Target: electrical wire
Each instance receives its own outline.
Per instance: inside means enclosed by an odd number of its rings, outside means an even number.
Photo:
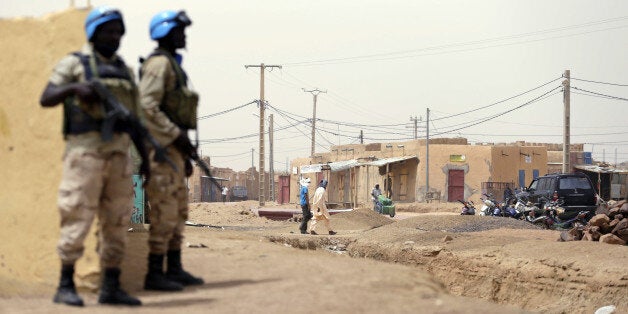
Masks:
[[[618,97],[604,94],[587,90],[579,88],[574,86],[570,86],[570,88],[574,89],[588,93],[600,96],[607,97],[613,99],[624,101],[628,101],[628,99],[626,98]]]
[[[622,25],[620,26],[583,32],[530,40],[485,46],[466,49],[462,49],[429,53],[415,54],[419,52],[448,49],[452,48],[478,45],[492,42],[496,42],[527,37],[577,28],[592,26],[606,23],[610,23],[624,20],[628,18],[625,16],[616,18],[551,29],[519,34],[466,42],[409,50],[383,53],[359,56],[339,58],[333,58],[320,60],[297,62],[286,62],[282,64],[285,66],[315,66],[348,63],[388,60],[423,56],[436,55],[447,53],[463,52],[526,43],[567,37],[571,37],[596,32],[628,27],[628,25]]]
[[[571,77],[570,80],[582,81],[585,82],[601,84],[616,86],[624,87],[628,87],[628,84],[624,84],[612,83],[598,81],[582,79],[578,78]]]
[[[486,118],[480,121],[468,124],[464,126],[459,127],[445,131],[434,134],[432,135],[435,136],[450,133],[456,131],[480,124],[491,120],[497,117],[501,116],[519,109],[541,100],[554,95],[558,93],[550,94],[563,86],[558,86],[531,100],[513,108],[495,115]]]
[[[435,119],[431,119],[431,121],[436,121],[446,119],[473,112],[483,109],[488,108],[507,101],[521,96],[550,84],[562,78],[558,77],[554,79],[543,84],[523,92],[491,104],[470,110],[460,113],[447,116],[440,118]]]
[[[202,116],[197,118],[197,120],[202,120],[210,118],[216,116],[228,113],[245,107],[254,103],[258,103],[260,101],[256,100],[255,100],[248,103],[229,109],[219,112]]]

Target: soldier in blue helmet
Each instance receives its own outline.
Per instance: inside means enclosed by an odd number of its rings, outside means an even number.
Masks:
[[[108,7],[97,7],[89,13],[85,22],[85,27],[88,43],[79,51],[65,56],[55,67],[47,85],[41,96],[40,102],[43,107],[54,107],[63,102],[64,114],[63,128],[66,148],[63,158],[63,172],[58,195],[58,206],[61,218],[60,239],[56,248],[62,263],[60,282],[53,301],[75,306],[84,306],[83,300],[77,293],[73,279],[75,262],[83,255],[84,242],[95,217],[99,217],[98,232],[98,250],[103,277],[98,302],[105,304],[141,305],[140,301],[119,288],[120,266],[124,255],[128,226],[133,206],[132,170],[133,162],[130,153],[130,138],[127,133],[115,132],[110,140],[103,140],[101,132],[104,115],[102,102],[89,81],[96,77],[130,112],[137,112],[139,108],[138,91],[131,71],[116,53],[125,30],[122,14],[118,10]]]
[[[152,19],[149,26],[150,38],[158,42],[158,47],[144,60],[140,70],[140,103],[146,122],[147,128],[160,144],[167,149],[167,154],[180,170],[176,171],[166,163],[151,162],[152,180],[148,183],[146,191],[151,201],[151,222],[149,237],[148,271],[145,278],[144,286],[145,290],[177,291],[188,285],[199,285],[204,283],[203,279],[192,275],[183,269],[181,255],[183,233],[188,214],[188,193],[185,179],[191,175],[193,170],[190,158],[195,149],[188,137],[188,130],[196,128],[198,94],[189,89],[187,75],[181,66],[182,58],[176,51],[186,47],[185,29],[192,23],[184,11],[164,11],[156,14]],[[162,268],[166,258],[166,271]]]

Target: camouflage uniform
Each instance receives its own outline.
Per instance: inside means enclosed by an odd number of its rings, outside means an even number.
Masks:
[[[102,267],[119,267],[123,258],[126,241],[126,234],[133,206],[133,196],[132,179],[133,163],[130,156],[130,137],[124,133],[115,133],[112,140],[104,142],[98,129],[82,133],[66,135],[66,147],[63,159],[63,172],[58,195],[58,203],[61,219],[61,236],[57,246],[57,250],[63,264],[72,264],[83,255],[84,241],[95,216],[99,217],[98,248]],[[69,54],[57,64],[50,78],[50,83],[60,86],[65,84],[85,81],[85,69],[78,56]],[[130,84],[117,83],[119,88],[112,89],[112,93],[133,112],[137,112],[137,87],[133,84],[132,73],[125,65],[124,70],[131,76]],[[91,45],[87,44],[80,50],[83,55],[94,55],[102,63],[110,63],[117,60],[117,55],[108,60],[94,52]],[[102,79],[106,86],[108,78]],[[71,105],[80,105],[78,100]],[[88,108],[98,108],[98,106],[92,105]]]
[[[161,145],[166,148],[168,156],[172,159],[179,171],[175,171],[168,163],[151,162],[151,171],[152,177],[147,187],[147,195],[151,204],[151,222],[149,240],[149,252],[156,254],[165,254],[169,250],[181,250],[185,222],[188,218],[188,194],[184,167],[185,159],[181,152],[173,145],[173,141],[184,131],[164,112],[160,106],[169,93],[177,89],[177,75],[166,52],[158,50],[159,54],[152,56],[145,61],[142,67],[142,77],[139,86],[141,93],[140,103],[146,120],[146,125],[150,132]]]

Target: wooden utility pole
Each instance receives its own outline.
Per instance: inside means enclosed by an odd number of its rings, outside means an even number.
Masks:
[[[564,105],[564,119],[563,142],[563,157],[562,172],[565,173],[571,172],[570,163],[570,70],[565,70],[564,76],[565,80],[563,81]]]
[[[326,93],[326,91],[322,91],[317,89],[311,90],[306,90],[305,88],[301,89],[305,92],[310,92],[313,96],[313,112],[311,138],[311,155],[309,156],[314,156],[315,150],[315,135],[316,111],[317,95],[320,93]]]
[[[273,131],[274,127],[273,118],[273,114],[270,114],[269,117],[269,167],[270,187],[270,191],[269,198],[271,201],[275,201],[275,196],[274,175],[274,148],[273,150],[274,142],[274,136]]]
[[[263,62],[259,65],[245,65],[245,68],[254,67],[260,67],[260,100],[259,104],[260,110],[259,119],[260,117],[259,136],[259,182],[258,180],[259,188],[259,205],[264,207],[265,203],[265,173],[264,165],[265,159],[264,152],[265,154],[264,137],[265,104],[264,97],[264,74],[266,68],[277,68],[281,69],[281,65],[265,65]]]
[[[429,115],[430,111],[428,107],[426,113],[426,154],[425,158],[426,168],[426,198],[427,198],[429,191]]]
[[[414,117],[411,116],[409,120],[414,122],[414,127],[413,125],[414,131],[414,138],[415,140],[418,139],[418,123],[419,119],[416,116]]]
[[[363,130],[360,130],[360,137],[359,135],[360,140],[360,144],[363,144],[364,142]]]

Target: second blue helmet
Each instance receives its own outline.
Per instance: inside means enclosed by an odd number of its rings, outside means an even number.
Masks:
[[[156,40],[167,36],[172,29],[178,26],[182,26],[185,27],[193,24],[185,12],[186,11],[178,11],[168,10],[157,13],[151,20],[150,25],[150,35],[151,39]]]

